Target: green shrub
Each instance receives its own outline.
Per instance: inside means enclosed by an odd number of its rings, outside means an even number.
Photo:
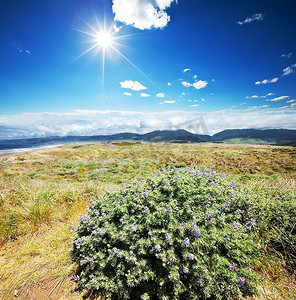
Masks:
[[[254,265],[258,247],[254,231],[256,221],[250,217],[250,196],[241,194],[239,186],[232,182],[227,181],[224,174],[217,174],[213,168],[204,170],[186,168],[181,170],[165,169],[152,176],[146,181],[136,182],[116,192],[107,192],[96,201],[91,201],[92,206],[87,208],[87,214],[81,216],[81,221],[77,229],[73,227],[76,236],[73,246],[73,254],[80,264],[80,287],[106,291],[108,296],[116,295],[121,299],[236,299],[256,293],[256,273],[250,268]]]

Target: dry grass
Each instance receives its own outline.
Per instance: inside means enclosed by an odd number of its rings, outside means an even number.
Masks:
[[[13,299],[16,293],[19,299],[82,299],[83,293],[76,291],[77,285],[71,280],[76,268],[71,259],[70,252],[72,241],[70,226],[78,223],[79,214],[85,212],[85,207],[92,198],[108,189],[117,189],[125,182],[129,182],[135,177],[142,180],[149,174],[167,165],[178,166],[207,166],[216,165],[217,171],[229,174],[247,188],[260,192],[265,189],[282,190],[291,190],[296,188],[295,178],[296,172],[296,149],[289,147],[238,145],[196,144],[181,145],[173,144],[143,144],[109,145],[92,144],[88,145],[70,145],[47,150],[40,150],[8,158],[0,161],[0,299]],[[272,261],[262,262],[261,271],[269,278],[260,288],[264,299],[288,299],[286,295],[292,295],[295,284],[282,265]]]

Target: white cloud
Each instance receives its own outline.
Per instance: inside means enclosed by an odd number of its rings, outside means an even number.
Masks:
[[[158,97],[162,98],[165,97],[164,93],[159,93],[155,96]]]
[[[190,107],[198,107],[199,105],[200,104],[196,104],[189,106]]]
[[[272,96],[276,94],[271,92],[267,94],[265,95],[267,96]]]
[[[172,86],[172,83],[168,82],[167,84],[168,86]]]
[[[113,29],[115,32],[119,32],[122,27],[123,26],[116,26],[116,24],[114,24],[113,27]]]
[[[282,101],[289,100],[290,97],[288,96],[279,96],[281,97],[277,97],[269,100],[267,100],[273,102]]]
[[[185,73],[191,70],[192,69],[186,68],[181,71],[184,73]]]
[[[182,85],[186,87],[189,87],[193,85],[189,83],[190,82],[182,81]]]
[[[256,95],[251,95],[253,96],[247,96],[246,99],[251,99],[262,98],[266,98],[266,96],[264,95],[260,96]]]
[[[194,100],[194,102],[198,102],[198,100]]]
[[[180,128],[180,124],[186,123],[181,128],[187,129],[195,133],[205,134],[203,131],[196,131],[192,130],[193,127],[202,130],[200,126],[193,126],[199,124],[198,118],[202,117],[210,134],[216,133],[225,129],[262,128],[260,129],[273,128],[277,128],[296,129],[296,112],[294,107],[288,106],[280,111],[277,109],[279,108],[238,112],[233,112],[229,110],[208,112],[182,111],[175,110],[171,111],[155,112],[113,111],[83,110],[78,110],[62,113],[47,112],[33,113],[25,113],[13,115],[0,115],[0,139],[43,137],[52,136],[81,135],[90,135],[113,134],[123,132],[130,132],[145,133],[151,131],[160,129],[165,130]]]
[[[286,53],[288,54],[283,54],[279,56],[282,58],[290,58],[292,55],[292,53]]]
[[[274,83],[278,81],[278,80],[277,76],[276,78],[274,78],[270,80],[266,79],[262,81],[257,81],[256,80],[255,85],[266,84],[270,83]]]
[[[250,17],[248,17],[243,21],[238,21],[237,24],[240,25],[251,23],[255,21],[262,21],[264,20],[264,16],[261,12],[260,14],[255,14]]]
[[[208,85],[207,81],[204,81],[200,80],[198,81],[193,83],[192,86],[196,89],[201,89],[205,87],[206,87],[207,83]]]
[[[290,74],[295,72],[296,64],[292,64],[294,65],[289,66],[284,69],[283,68],[283,72],[282,76],[285,76],[290,75]]]
[[[134,27],[142,30],[146,29],[157,28],[162,28],[166,26],[170,20],[170,16],[166,13],[165,9],[171,6],[171,4],[176,0],[113,0],[113,4],[112,8],[114,15],[115,13],[114,19],[121,22]]]
[[[172,100],[166,100],[168,101],[160,102],[160,104],[171,104],[177,102]]]
[[[267,108],[270,106],[268,105],[263,105],[259,106],[253,106],[247,108],[249,109],[256,109]]]
[[[296,99],[292,99],[288,101],[286,102],[288,103],[292,103],[296,102]]]
[[[150,95],[146,93],[140,93],[140,96],[143,97],[150,97]]]
[[[132,96],[132,94],[128,92],[124,92],[123,94],[127,96]]]
[[[195,75],[194,74],[193,79],[195,79],[199,76]]]
[[[120,82],[121,87],[123,88],[130,89],[136,91],[144,90],[147,89],[147,88],[137,81],[125,80],[124,82]]]

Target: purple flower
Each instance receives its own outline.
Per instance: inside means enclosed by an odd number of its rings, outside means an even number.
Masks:
[[[118,254],[119,253],[119,249],[115,247],[112,249],[115,254]]]
[[[195,258],[194,254],[188,254],[187,258],[188,258],[189,261],[191,261],[195,260]]]
[[[211,175],[208,179],[208,183],[212,182],[214,178],[214,175]]]
[[[165,239],[168,241],[172,240],[171,239],[171,235],[168,233],[165,234]]]
[[[87,257],[84,257],[83,260],[83,262],[87,263],[91,260]]]
[[[262,280],[266,280],[266,276],[263,274],[262,273],[261,278]]]
[[[121,202],[125,201],[125,198],[123,196],[120,200]]]
[[[90,200],[90,204],[93,205],[95,204],[95,201],[94,200]]]
[[[237,279],[237,284],[240,285],[244,285],[246,281],[247,280],[243,277]]]
[[[234,229],[238,229],[241,225],[240,223],[234,222],[233,225]]]
[[[233,192],[230,193],[230,198],[234,198],[235,197],[235,193]]]
[[[76,231],[76,227],[73,225],[71,225],[71,233],[72,233]]]
[[[90,219],[90,217],[86,215],[80,214],[80,218],[83,223],[87,223]]]
[[[195,229],[193,235],[196,237],[200,237],[201,235],[201,230],[199,229]]]
[[[130,225],[129,227],[132,232],[135,232],[136,230],[135,226],[134,225]]]
[[[106,217],[107,216],[106,213],[102,213],[102,217]]]
[[[86,206],[86,210],[87,210],[89,214],[90,212],[91,214],[92,210],[89,206]]]
[[[178,226],[179,229],[182,230],[186,227],[185,226],[184,223],[180,223]]]
[[[170,257],[170,262],[176,263],[177,261],[176,257],[174,255]]]
[[[207,219],[211,218],[212,214],[213,213],[207,212],[206,212],[204,217]]]
[[[188,247],[190,243],[190,240],[187,236],[182,243],[183,248],[184,247]]]
[[[223,238],[223,240],[227,243],[231,242],[229,241],[231,240],[227,237]]]
[[[146,205],[144,208],[144,211],[149,211],[149,209]]]
[[[230,266],[231,269],[235,271],[237,268],[237,264],[235,263],[231,263]]]
[[[145,191],[144,193],[144,197],[148,197],[149,194],[148,191]]]
[[[122,224],[124,221],[124,219],[122,218],[118,221]]]
[[[102,236],[103,235],[106,233],[100,228],[98,228],[97,231],[98,234]]]
[[[136,257],[132,257],[131,259],[131,263],[132,261],[135,265],[137,262],[137,258]]]
[[[170,207],[171,208],[166,209],[167,214],[168,213],[172,213],[173,211],[174,210]]]
[[[189,271],[188,267],[183,267],[182,270],[183,273],[186,274],[189,272]]]
[[[250,199],[250,195],[245,195],[245,199],[248,199],[246,200]]]
[[[230,206],[231,204],[231,200],[230,199],[228,200],[224,203],[224,207],[226,208]]]
[[[222,179],[226,178],[227,175],[223,173],[221,174],[220,175]]]
[[[239,209],[234,212],[236,215],[239,215],[243,212]]]
[[[80,276],[78,275],[73,275],[73,280],[77,282],[80,280]]]
[[[178,169],[174,169],[174,173],[177,174],[178,173]]]
[[[162,251],[161,250],[161,246],[160,245],[156,245],[155,247],[155,251],[158,252]]]
[[[234,180],[233,182],[232,180],[229,185],[229,188],[232,188],[235,184]]]
[[[154,235],[153,234],[152,231],[149,231],[148,234],[150,236]]]

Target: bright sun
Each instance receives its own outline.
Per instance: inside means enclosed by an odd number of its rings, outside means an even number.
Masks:
[[[100,31],[97,35],[96,39],[97,45],[102,47],[106,49],[112,46],[113,42],[112,34],[110,32],[104,31]]]

